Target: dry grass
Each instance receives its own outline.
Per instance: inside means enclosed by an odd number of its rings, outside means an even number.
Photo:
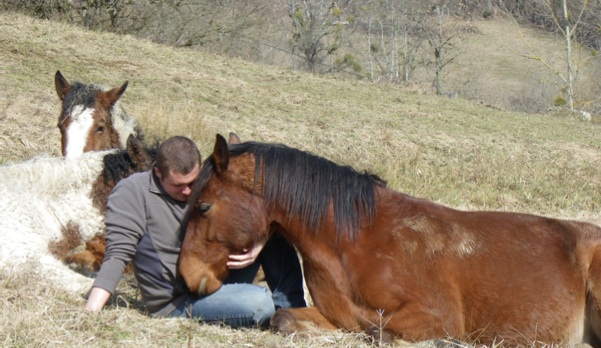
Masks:
[[[60,106],[54,90],[53,75],[58,68],[70,80],[117,86],[129,79],[130,85],[122,100],[124,108],[137,118],[147,134],[161,138],[176,134],[188,135],[198,143],[204,156],[211,150],[215,133],[237,132],[242,139],[282,142],[379,175],[389,181],[390,186],[404,192],[461,208],[518,211],[601,222],[598,215],[601,192],[599,125],[581,121],[567,113],[527,114],[505,111],[461,99],[440,98],[390,85],[376,85],[361,81],[344,81],[237,61],[186,50],[176,50],[127,37],[90,32],[58,24],[0,12],[0,162],[21,160],[42,153],[59,154],[59,131],[55,128]],[[372,345],[357,335],[330,333],[314,338],[286,337],[256,330],[233,330],[183,321],[149,319],[140,311],[135,292],[126,281],[120,285],[120,300],[98,315],[83,313],[84,297],[64,293],[35,280],[6,278],[0,274],[0,298],[2,309],[0,329],[1,345],[59,347],[80,345],[103,347],[121,346],[312,347],[360,347]],[[493,63],[487,66],[492,80],[504,75],[529,79],[531,66],[505,62],[498,51]],[[491,24],[474,23],[483,26],[478,38],[484,42],[493,40]]]
[[[3,308],[0,323],[0,345],[4,347],[72,347],[76,346],[95,347],[261,347],[367,347],[371,346],[363,336],[335,332],[313,337],[283,336],[255,329],[242,329],[238,330],[214,325],[199,325],[197,322],[183,319],[150,319],[139,310],[135,292],[130,284],[125,281],[120,285],[117,299],[100,313],[92,314],[83,311],[84,297],[58,290],[40,280],[35,274],[29,274],[24,270],[23,278],[7,278],[0,276],[0,304]]]

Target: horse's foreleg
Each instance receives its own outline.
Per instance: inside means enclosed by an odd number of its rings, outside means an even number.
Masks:
[[[288,334],[317,334],[325,330],[334,330],[338,329],[335,325],[322,315],[316,307],[307,307],[305,308],[299,308],[281,309],[276,312],[272,318],[270,323],[272,330]],[[374,341],[391,344],[395,341],[395,337],[393,333],[387,330],[373,326],[364,332],[373,338]]]
[[[78,268],[88,273],[98,272],[103,261],[104,260],[106,244],[104,234],[98,234],[85,243],[85,250],[75,254],[66,260],[66,263],[74,265]]]
[[[273,330],[289,334],[299,332],[305,333],[318,332],[321,330],[336,330],[337,328],[327,319],[322,315],[316,307],[306,307],[304,308],[297,308],[281,309],[276,312],[272,318],[270,323]]]

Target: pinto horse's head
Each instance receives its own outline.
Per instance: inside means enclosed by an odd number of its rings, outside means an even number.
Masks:
[[[187,284],[189,290],[200,295],[205,295],[217,291],[228,274],[227,261],[230,254],[240,253],[244,249],[250,249],[258,239],[263,239],[270,231],[260,195],[255,194],[254,186],[255,166],[254,158],[250,155],[230,156],[227,143],[220,134],[217,138],[212,155],[206,159],[194,187],[189,203],[186,234],[182,246],[179,262],[179,272]]]
[[[97,151],[115,148],[125,149],[128,135],[132,134],[136,135],[137,129],[134,121],[128,117],[117,103],[127,88],[128,82],[126,82],[120,87],[106,90],[97,86],[84,84],[77,82],[70,84],[58,70],[55,75],[55,86],[58,96],[62,102],[61,114],[57,123],[61,133],[61,150],[64,157],[73,158],[89,151]]]

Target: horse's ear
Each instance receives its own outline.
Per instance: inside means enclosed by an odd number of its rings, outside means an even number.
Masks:
[[[142,143],[131,133],[128,137],[126,145],[126,150],[132,160],[136,166],[140,170],[145,170],[150,167],[153,161],[152,157],[144,147]]]
[[[63,101],[68,93],[71,91],[72,87],[66,79],[61,73],[58,69],[55,75],[55,86],[58,97]]]
[[[127,88],[128,84],[127,80],[122,86],[117,88],[117,87],[110,90],[102,93],[102,97],[107,104],[109,106],[113,106],[119,99],[123,94]]]
[[[216,172],[219,174],[224,174],[227,170],[229,163],[229,155],[228,146],[226,141],[224,137],[217,133],[214,149],[212,156],[214,160]]]
[[[240,144],[241,142],[241,141],[238,135],[230,131],[228,139],[228,144]]]
[[[141,150],[143,150],[143,147],[140,141],[138,139],[137,140],[133,134],[130,134],[127,139],[126,145],[126,149],[127,151],[130,155],[131,156],[137,153]]]

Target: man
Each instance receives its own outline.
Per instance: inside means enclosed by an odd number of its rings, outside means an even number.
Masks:
[[[139,289],[149,315],[157,317],[190,317],[209,322],[222,322],[233,327],[266,326],[276,308],[305,307],[300,265],[294,248],[279,236],[275,236],[240,255],[230,255],[228,266],[231,270],[230,275],[220,290],[213,294],[201,298],[187,292],[184,281],[177,275],[177,262],[185,230],[182,224],[187,206],[186,201],[191,192],[191,186],[200,172],[200,154],[194,142],[185,137],[177,136],[168,139],[159,146],[156,162],[151,170],[133,175],[119,182],[109,196],[106,215],[106,255],[84,308],[91,311],[100,311],[114,291],[127,263],[132,261]],[[251,284],[257,272],[260,263],[263,267],[272,293],[264,288]]]

